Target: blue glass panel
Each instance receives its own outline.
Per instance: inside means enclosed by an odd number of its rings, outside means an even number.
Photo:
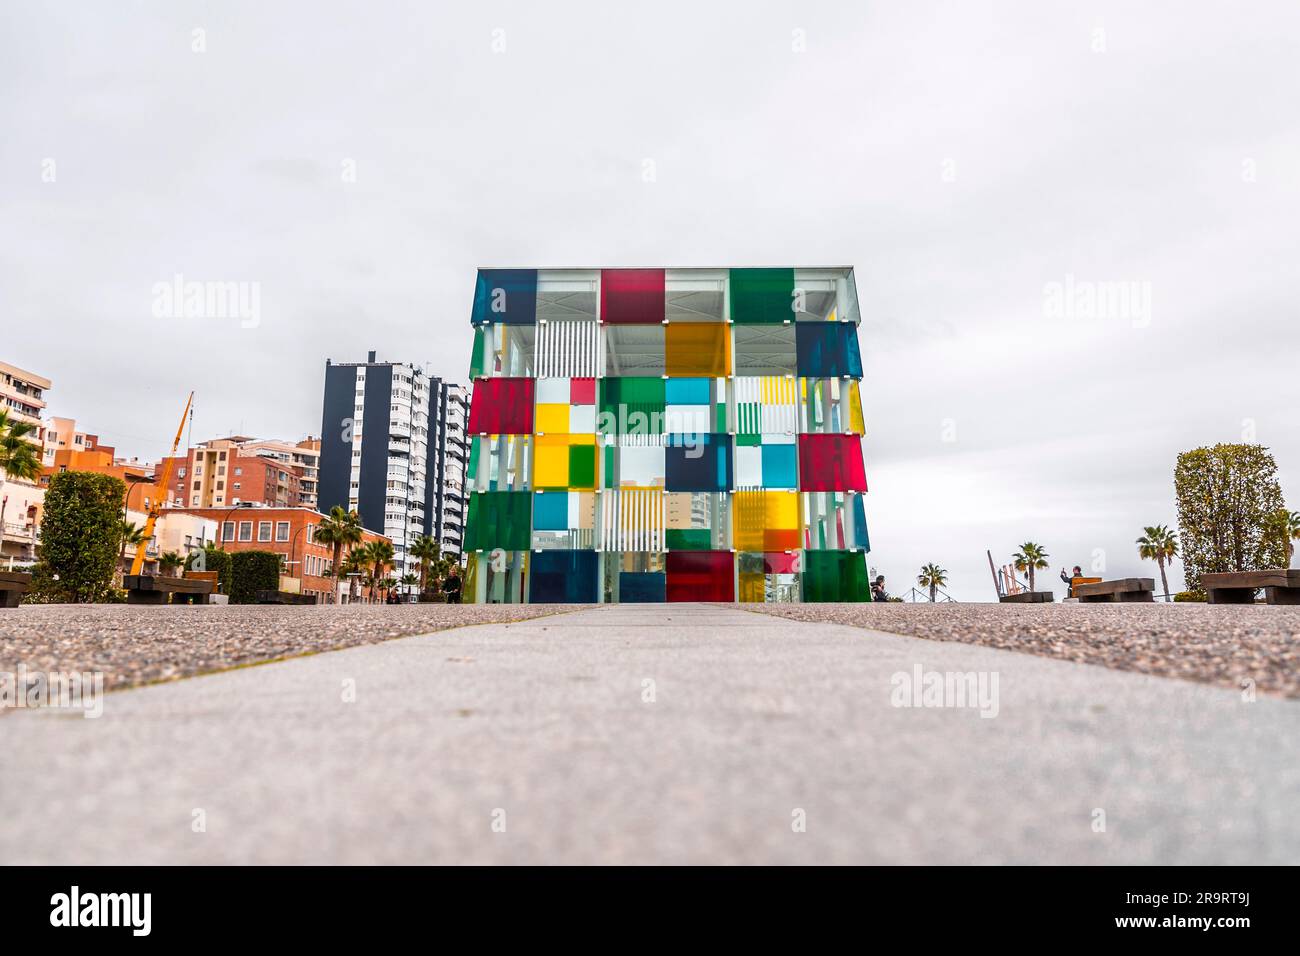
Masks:
[[[670,378],[665,383],[665,400],[667,404],[690,405],[705,405],[710,403],[710,378]]]
[[[534,530],[563,531],[568,530],[568,494],[551,492],[534,495],[533,524]]]
[[[666,575],[661,572],[619,572],[619,603],[664,603],[666,599]]]
[[[855,541],[860,548],[870,551],[870,546],[862,495],[853,495],[853,516]]]
[[[508,324],[534,324],[536,320],[537,270],[479,270],[475,292],[472,319],[474,325],[494,322]]]
[[[796,466],[797,456],[796,446],[792,444],[766,444],[761,446],[762,487],[767,488],[797,488],[797,470]]]
[[[536,552],[531,555],[530,564],[532,581],[530,598],[533,603],[598,603],[598,554],[594,551],[572,551],[557,550]]]
[[[809,322],[796,324],[797,363],[799,377],[823,378],[846,376],[862,378],[862,366],[857,334],[857,327],[851,323],[831,322]]]
[[[731,437],[725,434],[668,435],[665,455],[667,491],[727,491],[733,487],[733,461]]]

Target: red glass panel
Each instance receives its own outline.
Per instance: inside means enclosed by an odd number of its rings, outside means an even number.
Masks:
[[[853,491],[866,492],[867,488],[860,435],[802,434],[798,436],[800,491]]]
[[[665,271],[661,269],[614,269],[601,271],[601,317],[604,322],[630,324],[661,324],[665,317]]]
[[[729,551],[669,551],[666,556],[667,586],[667,602],[711,601],[730,602],[735,600],[733,564],[735,556]]]
[[[596,401],[596,380],[592,378],[572,378],[570,382],[570,405],[594,405]]]
[[[799,556],[797,552],[792,553],[776,552],[765,552],[763,556],[764,562],[764,572],[768,574],[786,574],[797,573],[799,569]]]
[[[531,434],[533,430],[534,378],[482,378],[474,383],[468,427],[470,434]]]

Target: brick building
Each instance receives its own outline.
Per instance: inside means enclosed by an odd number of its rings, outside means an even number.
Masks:
[[[252,550],[270,551],[283,555],[288,577],[299,579],[301,592],[316,597],[318,603],[324,603],[337,582],[332,576],[333,546],[314,541],[314,530],[325,516],[313,509],[298,507],[270,507],[247,505],[221,508],[186,507],[179,510],[217,521],[217,545],[229,552]],[[389,540],[367,529],[363,534],[363,545],[376,540]],[[345,596],[348,589],[345,584],[342,589]]]
[[[188,450],[187,455],[175,457],[167,500],[173,507],[196,508],[227,508],[248,503],[287,508],[308,507],[314,503],[314,473],[310,481],[310,490],[304,499],[302,466],[246,450],[243,446],[255,440],[245,436],[232,436],[227,438],[210,440]]]

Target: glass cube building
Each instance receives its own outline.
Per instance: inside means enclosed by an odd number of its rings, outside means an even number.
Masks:
[[[467,494],[465,601],[484,603],[743,602],[868,601],[866,517],[858,305],[852,268],[639,269],[481,269],[474,294]]]

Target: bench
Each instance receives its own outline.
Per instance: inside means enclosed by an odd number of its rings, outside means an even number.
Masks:
[[[257,604],[313,605],[317,602],[313,595],[297,593],[279,590],[257,590],[256,595]]]
[[[30,591],[31,574],[22,572],[0,571],[0,608],[18,608],[22,595]]]
[[[127,604],[159,604],[182,603],[208,604],[214,589],[213,582],[187,578],[139,575],[124,575],[123,586],[127,592]]]
[[[1095,577],[1075,576],[1070,579],[1069,584],[1069,597],[1077,597],[1076,589],[1083,584],[1101,583],[1103,579],[1100,577]]]
[[[1202,584],[1209,604],[1253,604],[1256,589],[1265,588],[1265,600],[1268,605],[1300,605],[1300,570],[1273,569],[1271,570],[1218,573],[1209,573],[1202,576]]]
[[[1003,603],[1054,603],[1054,591],[1023,591],[1018,593],[1001,595],[998,600]]]
[[[1074,594],[1080,603],[1127,602],[1138,603],[1150,603],[1154,601],[1154,578],[1126,578],[1109,581],[1081,584],[1074,588]]]

